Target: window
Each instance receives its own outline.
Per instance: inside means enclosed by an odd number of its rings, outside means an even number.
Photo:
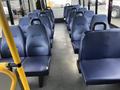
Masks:
[[[108,15],[108,1],[106,0],[98,0],[98,14],[103,14]]]
[[[95,2],[97,1],[93,0],[90,0],[90,10],[94,11],[95,13]]]
[[[112,8],[112,12],[111,23],[119,27],[120,27],[120,0],[113,0],[113,2],[112,6],[113,4]]]
[[[67,4],[69,4],[67,3],[71,4],[71,0],[47,0],[47,3],[48,7],[63,7]]]

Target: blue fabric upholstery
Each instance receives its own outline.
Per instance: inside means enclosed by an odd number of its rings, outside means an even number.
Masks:
[[[80,35],[78,35],[82,33],[82,30],[79,29],[82,29],[82,26],[86,25],[87,21],[85,17],[83,16],[76,16],[73,22],[73,25],[71,33],[71,39],[74,40],[79,40]],[[77,35],[77,39],[76,37]],[[80,27],[80,25],[81,25],[81,26]]]
[[[73,8],[74,6],[77,10],[78,9],[82,7],[79,5],[73,5]]]
[[[45,55],[49,55],[50,53],[50,44],[48,39],[47,34],[44,27],[43,27],[39,25],[33,25],[28,28],[29,29],[27,34],[28,34],[26,42],[26,50],[27,56],[36,56]]]
[[[120,74],[119,70],[120,64],[120,43],[118,43],[118,42],[120,38],[120,29],[115,30],[114,28],[113,30],[109,29],[111,30],[102,31],[86,32],[81,46],[79,55],[79,59],[78,64],[79,62],[78,68],[80,68],[84,79],[87,85],[102,84],[108,84],[119,83],[120,81]]]
[[[15,43],[17,48],[20,56],[23,57],[25,56],[25,42],[23,38],[23,35],[20,28],[18,27],[20,26],[12,26],[10,27]],[[10,58],[11,57],[11,53],[10,52],[5,38],[3,34],[1,45],[1,54],[2,58]]]
[[[36,17],[38,17],[39,13],[35,12],[30,12],[28,15],[28,16],[30,19]]]
[[[39,15],[41,11],[37,9],[33,11],[33,13],[37,13]]]
[[[12,26],[10,27],[12,34],[12,35],[14,39],[14,41],[16,45],[18,52],[21,58],[21,61],[23,61],[25,56],[25,42],[23,36],[23,34],[19,26]],[[0,49],[1,55],[0,63],[1,62],[7,62],[12,63],[13,61],[11,54],[9,49],[5,38],[3,34],[0,48],[1,50]]]
[[[82,46],[81,56],[80,54],[81,60],[85,59],[86,60],[106,58],[118,58],[120,57],[119,50],[120,52],[119,44],[117,40],[119,40],[120,34],[119,30],[114,30],[116,29],[112,30],[110,28],[110,30],[94,32],[86,32],[85,37],[82,44],[83,48]],[[92,44],[91,42],[92,40]],[[94,46],[94,50],[93,48]]]
[[[85,81],[87,85],[91,85],[104,84],[108,84],[119,83],[120,81],[120,74],[119,70],[120,64],[120,58],[108,58],[104,59],[98,59],[90,61],[85,61],[79,62],[80,64],[81,71]]]
[[[69,25],[69,29],[71,32],[72,28],[74,19],[76,15],[76,12],[78,11],[74,10],[71,14],[70,17],[71,19]]]
[[[43,13],[44,14],[40,14],[39,17],[42,23],[45,27],[48,35],[50,39],[51,38],[52,40],[53,36],[53,31],[54,33],[52,26],[52,25],[47,15]]]
[[[73,20],[73,19],[75,16],[77,9],[75,8],[73,8],[70,13],[69,17],[68,18],[68,28],[70,31],[70,24],[72,24]]]
[[[86,17],[89,24],[89,26],[94,15],[94,12],[90,10],[88,10],[84,12],[84,16]]]
[[[50,28],[51,27],[47,27],[49,26],[49,22],[46,21],[49,20],[45,17],[33,17],[31,20],[31,25],[35,25],[36,24],[41,26],[43,30],[45,30],[47,34],[47,36],[49,40],[51,43],[52,45],[53,38],[53,34]],[[26,29],[28,30],[30,29]],[[27,31],[27,32],[28,32],[29,31]],[[27,36],[27,35],[26,34],[26,36]]]
[[[51,9],[47,9],[46,11],[45,9],[45,13],[49,16],[51,21],[52,21],[53,24],[54,22],[54,15],[52,10]]]
[[[66,20],[66,21],[69,26],[70,20],[70,13],[71,15],[72,11],[77,10],[74,6],[73,9],[72,7],[68,13]]]
[[[65,6],[64,9],[64,18],[68,17],[67,16],[67,15],[69,8],[74,7],[72,6]]]
[[[70,12],[71,12],[72,8],[76,8],[74,7],[70,7],[69,9],[68,7],[66,18],[66,22],[68,25],[68,20]]]
[[[29,57],[25,58],[24,63],[23,61],[23,65],[26,75],[29,76],[42,76],[50,74],[49,73],[49,71],[50,67],[49,69],[50,61],[50,57],[48,56],[36,56],[34,57]]]
[[[72,29],[74,18],[79,15],[79,14],[84,15],[85,12],[87,12],[87,9],[85,8],[76,8],[76,10],[72,11],[71,11],[70,15],[71,13],[70,17],[70,21],[68,23],[68,28],[71,32]],[[88,19],[90,18],[86,17],[88,21]],[[86,14],[85,16],[87,16]]]
[[[108,20],[106,15],[94,15],[91,22],[90,27],[91,30],[93,30],[95,23],[101,22],[106,24],[106,29],[109,29],[110,27],[108,23]],[[104,27],[101,23],[100,25],[96,25],[95,28],[95,30],[103,30],[104,28]]]
[[[71,37],[73,48],[76,54],[77,52],[78,54],[79,49],[79,45],[82,37],[83,35],[82,34],[87,31],[89,31],[89,26],[87,20],[84,16],[76,16],[73,22],[73,25],[71,33]]]
[[[69,10],[69,8],[73,7],[77,9],[78,9],[82,6],[78,5],[71,5],[69,6],[65,6],[64,9],[64,18],[68,17],[67,16],[67,14]]]
[[[47,36],[47,35],[44,29],[41,29],[43,28],[39,26],[41,25],[33,25],[29,27],[30,30],[28,32],[28,36],[26,42],[26,50],[27,56],[24,61],[23,64],[23,66],[25,70],[26,75],[29,76],[41,76],[48,75],[49,73],[50,56],[51,49],[50,48],[49,42]]]
[[[89,31],[89,28],[87,20],[84,16],[79,16],[75,17],[73,24],[71,35],[71,39],[74,40],[80,40],[80,36],[83,32],[88,31]]]
[[[21,29],[25,36],[26,38],[27,29],[30,25],[30,18],[28,17],[22,17],[19,21],[19,25]]]
[[[88,10],[85,8],[80,8],[79,7],[78,12],[83,12],[83,13]]]

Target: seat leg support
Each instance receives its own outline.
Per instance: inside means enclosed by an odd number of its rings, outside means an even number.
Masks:
[[[77,60],[77,65],[79,73],[81,73],[80,67],[79,64],[79,60]]]
[[[44,77],[43,76],[39,76],[39,87],[42,88],[44,83]]]

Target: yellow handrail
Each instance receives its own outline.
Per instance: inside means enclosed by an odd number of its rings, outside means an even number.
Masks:
[[[10,77],[12,81],[12,83],[10,89],[11,90],[16,90],[17,78],[15,74],[16,73],[14,73],[7,69],[9,68],[7,68],[8,64],[6,63],[1,63],[0,66],[0,73],[2,73]]]
[[[5,15],[2,5],[2,1],[0,0],[0,26],[1,26],[5,37],[9,48],[14,61],[14,62],[16,65],[21,64],[21,62],[17,49],[13,39],[12,34],[10,31],[10,30],[6,17],[5,19]],[[22,66],[18,67],[17,66],[17,70],[21,81],[23,86],[24,90],[30,90],[28,82],[23,68]]]

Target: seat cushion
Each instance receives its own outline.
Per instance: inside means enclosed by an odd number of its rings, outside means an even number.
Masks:
[[[50,56],[37,56],[35,57],[26,57],[23,63],[23,65],[25,72],[27,76],[41,76],[44,75],[42,76],[47,75],[49,74],[49,68],[50,60]]]
[[[83,60],[78,63],[80,63],[79,66],[81,70],[83,77],[87,85],[92,85],[103,84],[107,84],[120,83],[120,58],[116,59],[112,58],[107,58],[105,59],[101,59],[93,60],[87,61],[89,60]]]
[[[72,44],[74,51],[75,54],[78,54],[79,53],[80,41],[73,41]]]

